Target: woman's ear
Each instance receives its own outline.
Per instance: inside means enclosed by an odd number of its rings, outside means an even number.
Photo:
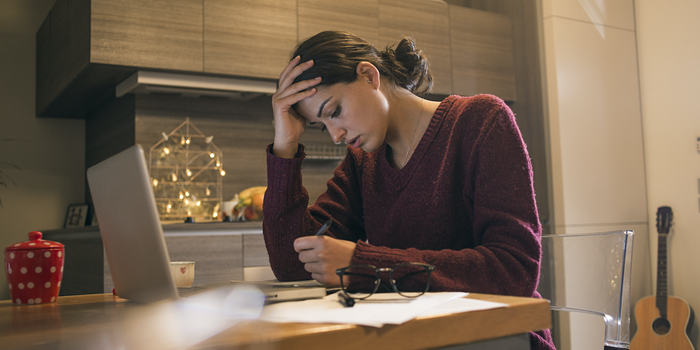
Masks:
[[[374,86],[375,89],[378,89],[381,83],[380,78],[380,74],[377,68],[371,63],[366,61],[362,61],[357,65],[356,72],[358,76],[358,79]]]

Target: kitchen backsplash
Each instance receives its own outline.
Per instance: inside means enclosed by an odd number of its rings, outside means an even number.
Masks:
[[[223,153],[223,169],[227,174],[223,177],[222,196],[223,201],[232,199],[235,194],[249,187],[266,185],[266,146],[272,142],[274,135],[271,101],[270,96],[262,96],[246,101],[239,101],[210,98],[184,98],[179,96],[157,95],[136,95],[135,141],[142,146],[148,158],[150,148],[163,138],[162,132],[167,134],[184,122],[187,117],[203,134],[215,136],[212,141]],[[332,177],[334,168],[339,164],[339,160],[315,160],[305,159],[302,170],[303,182],[310,196],[310,205],[322,193],[326,190],[326,181]],[[306,145],[333,145],[329,135],[316,128],[309,127],[301,141]]]

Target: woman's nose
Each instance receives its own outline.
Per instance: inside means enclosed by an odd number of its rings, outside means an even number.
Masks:
[[[342,142],[346,135],[346,133],[343,129],[331,127],[332,126],[327,126],[328,131],[331,136],[332,140],[335,144],[339,144]]]

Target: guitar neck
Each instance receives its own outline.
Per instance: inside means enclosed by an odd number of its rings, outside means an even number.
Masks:
[[[660,312],[660,316],[665,320],[667,317],[667,243],[667,238],[668,234],[660,234],[658,236],[658,247],[657,270],[657,283],[656,306]]]

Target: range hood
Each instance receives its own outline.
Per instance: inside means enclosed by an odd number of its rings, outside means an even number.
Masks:
[[[273,94],[277,88],[277,82],[233,78],[202,76],[185,74],[144,71],[140,70],[116,86],[116,98],[121,97],[129,93],[142,94],[158,93],[163,94],[176,94],[185,97],[215,97],[239,100],[249,100],[264,94]]]

